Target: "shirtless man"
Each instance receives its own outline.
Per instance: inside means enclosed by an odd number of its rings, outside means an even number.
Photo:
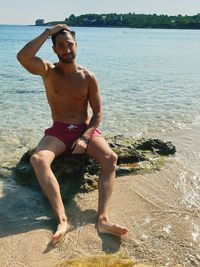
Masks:
[[[26,70],[33,74],[41,76],[45,87],[47,97],[51,110],[53,122],[53,126],[45,131],[45,135],[41,140],[37,148],[35,153],[31,158],[31,163],[34,169],[40,185],[45,195],[48,199],[54,211],[58,221],[58,226],[56,231],[52,237],[52,244],[59,242],[69,228],[68,222],[61,196],[59,185],[56,178],[53,173],[50,166],[55,157],[67,150],[71,150],[73,154],[85,153],[94,158],[101,165],[101,172],[99,177],[98,188],[99,192],[97,230],[101,233],[105,233],[122,236],[128,232],[127,228],[111,223],[108,219],[108,204],[113,190],[115,175],[115,168],[117,160],[117,156],[111,149],[97,128],[102,118],[102,108],[101,99],[97,82],[94,74],[76,63],[75,58],[76,57],[77,45],[75,38],[75,33],[66,25],[59,24],[49,29],[44,30],[40,35],[28,43],[21,49],[17,55],[18,60]],[[59,59],[58,63],[53,64],[36,56],[37,52],[49,37],[52,37],[53,49]],[[92,117],[88,118],[88,103],[92,110]]]

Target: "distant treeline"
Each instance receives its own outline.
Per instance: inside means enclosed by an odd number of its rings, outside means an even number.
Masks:
[[[97,27],[120,27],[141,28],[152,28],[183,29],[200,29],[200,14],[194,15],[195,16],[180,15],[176,16],[160,15],[152,14],[154,15],[139,14],[131,13],[125,14],[121,14],[112,13],[108,14],[88,14],[77,16],[71,15],[63,21],[53,21],[46,24],[49,25],[53,25],[59,23],[65,23],[71,26]]]

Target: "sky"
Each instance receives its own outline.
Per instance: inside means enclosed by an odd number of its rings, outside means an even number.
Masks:
[[[46,22],[58,20],[63,20],[73,14],[77,16],[82,14],[93,13],[99,14],[104,13],[130,13],[128,12],[139,14],[155,14],[178,15],[178,14],[185,15],[195,15],[200,12],[200,0],[30,0],[0,0],[0,24],[35,24],[35,20],[42,18]]]

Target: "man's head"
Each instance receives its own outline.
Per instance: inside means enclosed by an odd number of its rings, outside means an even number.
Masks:
[[[73,63],[74,60],[76,56],[77,44],[75,38],[75,32],[73,31],[63,30],[63,29],[61,30],[52,36],[53,49],[54,51],[57,55],[60,61],[67,64]]]

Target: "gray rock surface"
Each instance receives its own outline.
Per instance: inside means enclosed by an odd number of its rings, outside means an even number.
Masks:
[[[111,137],[106,138],[110,146],[118,155],[118,161],[116,171],[116,177],[124,175],[143,172],[147,172],[160,169],[163,165],[169,155],[174,155],[176,151],[175,146],[170,142],[166,142],[156,139],[146,139],[136,140],[132,137],[125,137],[121,135]],[[53,161],[52,165],[52,169],[61,187],[61,193],[64,198],[70,198],[71,195],[80,192],[87,192],[97,188],[97,181],[100,170],[100,167],[98,163],[86,155],[75,155],[64,153]],[[16,179],[20,184],[31,186],[33,188],[38,189],[39,187],[34,171],[30,163],[30,158],[36,149],[30,149],[24,154],[14,170]]]

